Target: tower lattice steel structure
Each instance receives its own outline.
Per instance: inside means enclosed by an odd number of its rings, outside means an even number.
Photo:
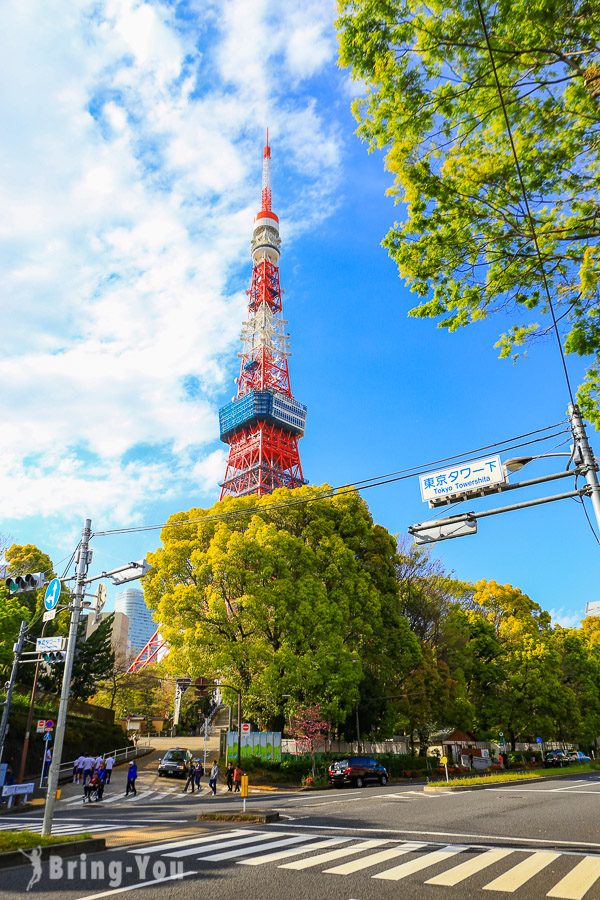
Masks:
[[[228,461],[220,497],[270,493],[278,487],[294,488],[304,484],[298,446],[299,439],[304,433],[307,409],[292,396],[288,363],[289,351],[289,336],[285,331],[286,321],[283,317],[279,270],[280,248],[279,219],[272,209],[270,173],[271,153],[267,133],[263,158],[262,205],[255,218],[251,244],[253,268],[248,305],[248,320],[244,323],[241,337],[243,345],[236,397],[219,411],[221,440],[229,445]]]

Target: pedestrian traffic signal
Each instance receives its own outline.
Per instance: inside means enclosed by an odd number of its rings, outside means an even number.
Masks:
[[[4,582],[10,593],[14,594],[26,591],[35,590],[42,587],[46,580],[46,573],[39,572],[30,574],[7,577]]]
[[[43,660],[46,664],[51,665],[65,661],[66,651],[48,651],[43,653]]]

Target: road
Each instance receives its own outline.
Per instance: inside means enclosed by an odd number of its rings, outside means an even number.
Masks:
[[[443,795],[425,794],[421,787],[373,786],[359,790],[350,789],[304,793],[251,794],[247,807],[278,809],[281,821],[268,825],[196,822],[198,810],[239,810],[240,799],[221,792],[215,800],[168,791],[160,780],[161,791],[105,806],[82,807],[65,802],[57,813],[57,828],[87,829],[118,838],[107,852],[82,861],[75,857],[71,876],[64,861],[53,874],[45,864],[41,880],[31,891],[44,900],[93,900],[122,894],[146,900],[192,900],[201,889],[219,900],[232,898],[364,900],[435,897],[462,900],[467,893],[487,898],[514,896],[519,900],[547,897],[575,900],[600,900],[600,836],[597,825],[600,809],[600,779],[599,775]],[[0,872],[3,899],[21,898],[32,872],[31,865]],[[156,781],[151,774],[142,777],[141,787],[150,792]],[[28,814],[13,819],[34,828],[34,816]],[[101,868],[92,873],[92,862]]]

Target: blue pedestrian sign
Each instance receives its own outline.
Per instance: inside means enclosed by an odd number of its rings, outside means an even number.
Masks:
[[[55,608],[59,599],[61,591],[61,582],[58,578],[54,578],[49,583],[47,587],[44,599],[44,603],[46,610],[51,610]]]
[[[537,738],[536,736],[536,743],[540,744],[544,742],[543,741],[542,738],[538,736]]]
[[[47,742],[52,741],[52,736],[51,732],[46,732],[43,736],[43,740]]]

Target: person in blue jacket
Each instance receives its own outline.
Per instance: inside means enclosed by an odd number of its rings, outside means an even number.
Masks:
[[[137,767],[136,762],[132,761],[129,763],[129,767],[127,775],[126,796],[132,793],[135,795],[137,794],[136,786],[135,782],[137,777]]]

